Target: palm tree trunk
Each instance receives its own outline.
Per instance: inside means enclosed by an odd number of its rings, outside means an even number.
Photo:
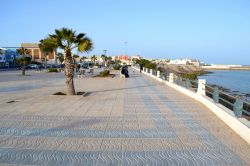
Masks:
[[[74,80],[73,82],[74,74],[74,65],[73,60],[71,55],[71,51],[69,50],[67,50],[66,53],[65,64],[65,68],[64,72],[66,77],[67,95],[75,95]]]
[[[45,61],[45,71],[47,68],[47,55],[46,54],[44,59]]]
[[[25,76],[25,67],[27,66],[23,65],[22,68],[22,76]]]

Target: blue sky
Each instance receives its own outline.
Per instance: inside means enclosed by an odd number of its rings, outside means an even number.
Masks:
[[[126,47],[127,53],[131,55],[138,54],[148,58],[196,58],[204,61],[208,63],[241,64],[250,64],[250,0],[144,0],[44,0],[0,0],[1,11],[0,14],[1,21],[0,40],[0,47],[7,46],[20,46],[20,42],[37,42],[48,34],[53,33],[54,29],[64,27],[72,28],[78,32],[84,32],[93,40],[95,49],[88,54],[102,54],[105,48],[108,55],[119,55],[125,53],[125,42],[127,42]]]

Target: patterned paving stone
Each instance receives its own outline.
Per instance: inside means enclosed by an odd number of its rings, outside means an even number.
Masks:
[[[84,97],[76,96],[70,97],[50,95],[51,91],[63,89],[64,79],[56,78],[57,82],[40,89],[28,89],[16,94],[6,92],[0,95],[4,100],[19,99],[11,105],[0,101],[0,165],[102,165],[208,165],[250,165],[250,146],[220,120],[204,106],[182,94],[139,73],[132,73],[130,79],[110,78],[88,78],[75,80],[76,88],[82,91],[90,91],[90,95]],[[9,87],[22,86],[30,82],[39,82],[31,77],[26,81],[11,81]],[[8,87],[4,82],[0,82],[1,88]],[[42,76],[46,80],[46,72]]]

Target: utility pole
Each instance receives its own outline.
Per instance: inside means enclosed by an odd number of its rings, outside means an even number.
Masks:
[[[107,50],[105,50],[107,49],[103,50],[105,57],[106,55]]]

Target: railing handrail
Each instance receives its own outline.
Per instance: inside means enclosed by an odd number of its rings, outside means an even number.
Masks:
[[[222,90],[218,89],[218,92],[222,94],[227,95],[229,97],[234,98],[232,99],[237,99],[237,97],[230,94],[229,93]],[[245,103],[250,105],[250,104],[243,96],[244,99],[243,100],[244,104]],[[215,88],[211,86],[206,84],[206,87],[208,87],[212,89],[216,89]],[[211,93],[213,92],[208,92]],[[242,100],[242,97],[240,97],[241,98]],[[216,87],[218,87],[217,85]]]

